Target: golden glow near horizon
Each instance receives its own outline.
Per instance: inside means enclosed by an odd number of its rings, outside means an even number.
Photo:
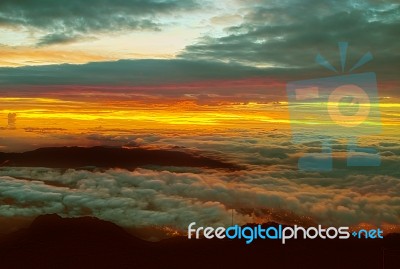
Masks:
[[[98,127],[135,129],[140,128],[157,129],[161,130],[171,128],[189,129],[198,128],[208,129],[218,127],[236,127],[257,128],[265,126],[279,126],[279,128],[288,128],[290,123],[288,112],[287,103],[271,104],[248,103],[244,104],[225,104],[216,106],[206,105],[199,105],[192,101],[179,101],[168,104],[146,104],[133,101],[101,102],[66,101],[53,98],[27,98],[5,97],[0,99],[2,106],[1,118],[5,126],[9,112],[17,114],[17,129],[28,128],[41,128],[56,127],[65,129],[73,133],[78,133],[88,129]],[[382,121],[382,126],[396,126],[400,124],[393,116],[393,110],[399,107],[399,103],[386,103],[381,105]],[[304,120],[303,124],[320,124],[317,122]]]
[[[111,135],[125,135],[141,133],[146,134],[154,132],[161,135],[166,132],[171,131],[182,136],[186,133],[195,132],[200,134],[220,130],[239,129],[244,128],[250,130],[257,128],[276,128],[279,124],[280,128],[289,128],[286,108],[270,104],[263,104],[251,103],[247,104],[199,105],[191,101],[177,101],[166,104],[158,103],[149,104],[132,101],[106,101],[102,102],[76,101],[66,101],[54,98],[32,98],[6,97],[0,99],[3,105],[0,111],[0,131],[2,136],[6,138],[0,146],[0,151],[22,151],[50,145],[73,145],[88,146],[93,145],[94,141],[88,141],[82,134]],[[16,113],[16,121],[9,127],[9,115]],[[5,144],[4,141],[12,141]]]
[[[201,106],[189,101],[183,102],[177,102],[173,104],[141,104],[137,102],[118,102],[115,104],[93,103],[74,101],[63,101],[58,99],[46,98],[0,98],[0,102],[4,105],[1,111],[3,120],[7,118],[8,113],[16,113],[18,120],[18,127],[26,127],[42,128],[49,125],[53,125],[62,126],[72,131],[80,129],[78,122],[84,124],[85,128],[98,127],[100,123],[114,128],[136,123],[132,126],[146,126],[153,129],[161,129],[165,128],[169,125],[178,125],[182,128],[189,128],[197,126],[212,127],[218,125],[222,126],[230,125],[251,124],[267,122],[272,123],[279,123],[287,121],[287,119],[282,119],[283,111],[265,111],[270,105],[251,103],[244,105]]]

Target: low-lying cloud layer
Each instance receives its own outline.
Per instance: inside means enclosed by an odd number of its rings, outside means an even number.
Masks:
[[[191,139],[180,138],[179,142],[208,151],[210,155],[224,153],[228,159],[248,164],[246,170],[232,172],[206,169],[155,167],[151,169],[140,168],[130,172],[125,170],[89,171],[71,169],[64,171],[45,168],[1,168],[0,173],[0,189],[2,202],[0,206],[0,216],[31,216],[49,213],[59,213],[71,216],[93,215],[129,227],[166,226],[184,229],[190,222],[195,221],[202,225],[229,225],[231,221],[231,210],[234,209],[234,221],[240,223],[267,221],[272,220],[289,223],[337,225],[355,225],[362,223],[377,225],[400,223],[400,182],[396,166],[399,161],[400,149],[396,141],[379,143],[375,145],[382,153],[382,165],[378,168],[351,169],[345,166],[345,148],[338,143],[334,146],[339,153],[336,157],[335,168],[331,173],[297,171],[298,151],[316,151],[319,146],[317,142],[306,145],[294,145],[286,140],[285,134],[268,135],[268,145],[258,138],[234,138],[236,147],[230,147],[233,139],[220,137]],[[178,142],[171,138],[162,138],[158,143]]]

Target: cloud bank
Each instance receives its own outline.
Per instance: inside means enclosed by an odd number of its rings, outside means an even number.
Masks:
[[[215,36],[205,36],[197,43],[187,46],[181,57],[187,59],[216,59],[227,62],[234,62],[250,65],[267,66],[273,69],[302,68],[296,72],[305,72],[311,67],[315,73],[315,56],[319,52],[335,66],[340,66],[340,58],[336,44],[341,41],[350,42],[346,71],[352,67],[364,53],[371,51],[376,59],[366,67],[377,72],[381,78],[396,80],[397,75],[395,70],[399,70],[399,48],[398,30],[400,26],[400,5],[394,1],[356,1],[350,0],[338,2],[334,1],[303,0],[288,0],[286,1],[249,1],[243,8],[244,22],[239,25],[227,27],[223,35]],[[326,74],[333,75],[327,70]]]
[[[155,1],[151,0],[141,1],[136,0],[122,1],[111,1],[107,0],[97,1],[84,1],[74,0],[66,2],[52,1],[1,1],[0,6],[0,26],[9,28],[16,27],[22,27],[48,32],[38,41],[37,45],[42,46],[47,45],[69,43],[79,40],[97,33],[112,32],[128,30],[159,30],[162,24],[160,16],[166,15],[170,16],[179,12],[192,10],[200,6],[194,1],[178,1],[174,0],[162,1]]]
[[[386,142],[376,145],[382,153],[382,166],[378,168],[349,168],[345,166],[345,149],[338,141],[335,145],[338,154],[335,158],[335,169],[328,173],[297,171],[298,152],[318,150],[318,142],[305,145],[293,145],[278,133],[263,138],[271,143],[265,144],[263,140],[249,136],[237,138],[209,137],[186,139],[161,138],[158,143],[180,142],[202,149],[210,155],[224,153],[227,159],[248,164],[246,170],[236,171],[221,171],[210,169],[177,168],[167,167],[139,168],[133,171],[114,169],[103,171],[89,171],[69,169],[64,171],[46,168],[5,168],[0,169],[1,216],[31,216],[49,213],[58,213],[71,216],[93,215],[100,218],[112,221],[126,227],[166,226],[184,230],[190,222],[195,221],[202,225],[229,225],[231,221],[231,210],[234,210],[234,221],[238,223],[273,221],[288,223],[335,225],[356,225],[360,223],[367,223],[379,226],[386,224],[399,225],[400,221],[400,175],[396,168],[399,161],[400,151],[398,142]],[[231,147],[233,139],[235,147]]]

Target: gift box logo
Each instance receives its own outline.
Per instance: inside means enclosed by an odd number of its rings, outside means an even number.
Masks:
[[[354,74],[344,74],[346,62],[346,56],[348,44],[340,41],[339,45],[341,60],[342,75],[287,83],[288,102],[293,142],[299,144],[312,143],[319,142],[321,146],[320,152],[306,153],[299,159],[299,169],[313,171],[332,171],[333,163],[332,144],[342,140],[347,141],[347,166],[380,166],[380,155],[375,149],[359,147],[358,143],[359,137],[377,134],[381,132],[381,124],[376,76],[373,72]],[[372,55],[368,52],[350,69],[349,73],[372,59]],[[319,54],[316,57],[316,62],[334,72],[339,72]]]

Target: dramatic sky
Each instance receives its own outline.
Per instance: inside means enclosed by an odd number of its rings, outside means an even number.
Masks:
[[[294,212],[293,219],[309,223],[394,225],[400,223],[399,178],[396,166],[400,152],[398,132],[400,111],[400,4],[393,0],[346,0],[342,1],[318,0],[225,0],[219,1],[179,0],[75,0],[65,1],[1,0],[0,9],[0,152],[21,152],[47,146],[89,146],[100,145],[169,148],[180,147],[247,166],[244,171],[234,172],[188,169],[183,171],[142,169],[133,172],[116,170],[96,173],[70,170],[62,174],[59,170],[32,168],[21,169],[3,168],[0,189],[9,202],[0,206],[0,216],[32,216],[45,213],[92,214],[127,226],[168,225],[181,228],[197,219],[204,224],[229,223],[230,209],[235,208],[239,222],[273,219],[282,220],[281,212]],[[381,152],[382,164],[379,170],[346,170],[344,163],[346,148],[342,140],[334,141],[339,169],[329,174],[297,172],[297,160],[302,153],[318,149],[318,144],[293,145],[290,126],[289,105],[286,89],[287,82],[361,73],[375,72],[379,96],[372,101],[380,109],[379,132],[373,132],[361,142],[375,147]],[[342,71],[338,42],[348,42],[346,62]],[[314,61],[318,53],[335,67],[337,72],[325,68]],[[350,69],[368,52],[374,57],[350,73]],[[321,111],[327,103],[310,103],[307,111]],[[309,118],[298,122],[305,125],[320,124],[316,119]],[[45,180],[58,181],[64,188],[43,184]]]

